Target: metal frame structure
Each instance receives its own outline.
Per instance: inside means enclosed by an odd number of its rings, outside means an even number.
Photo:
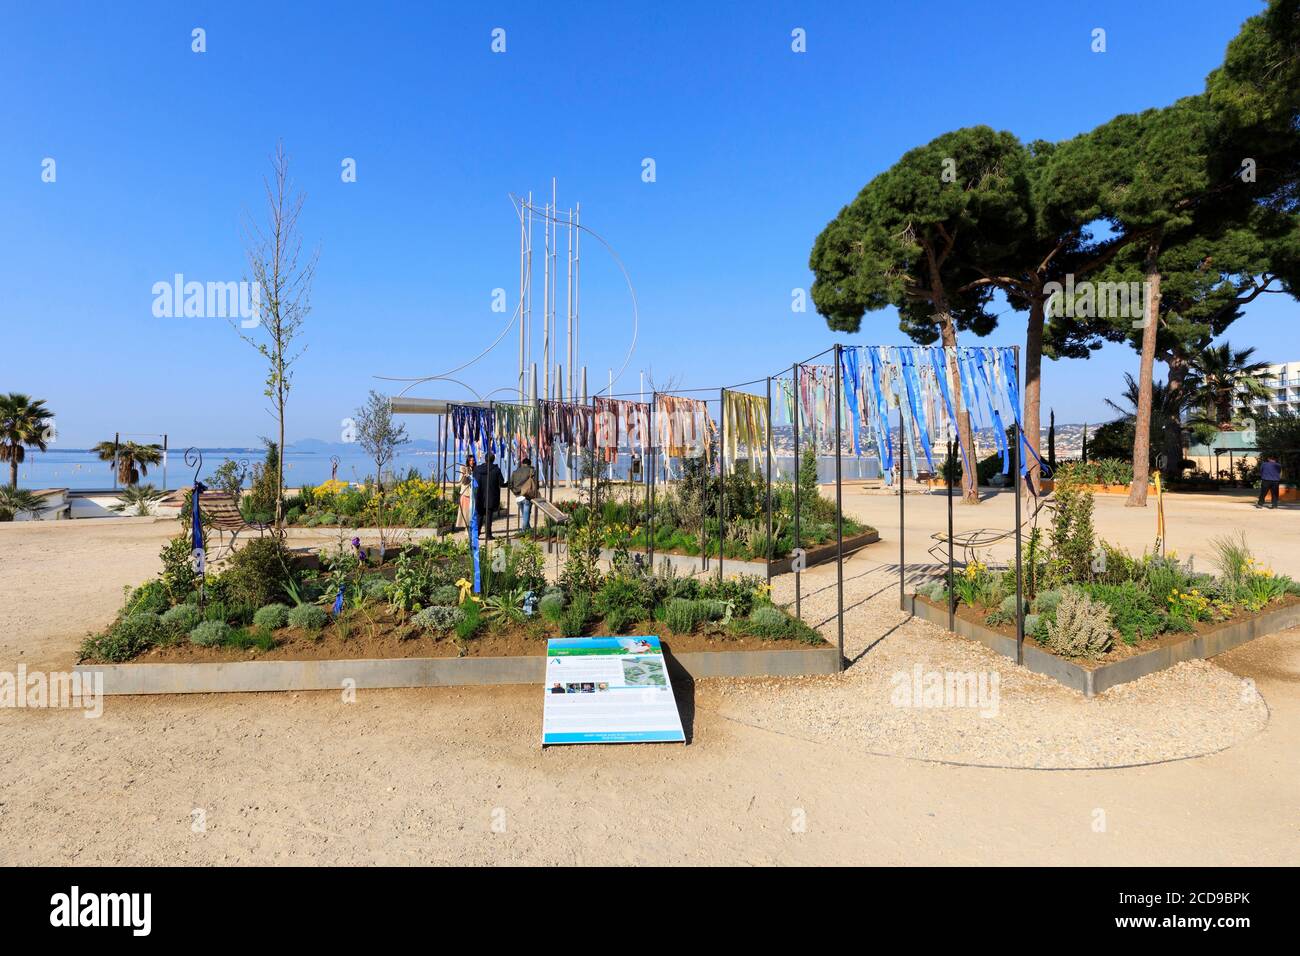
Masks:
[[[794,460],[793,570],[795,583],[794,615],[802,621],[801,502],[798,492],[803,409],[798,390],[799,370],[828,354],[832,355],[834,400],[833,429],[835,456],[837,643],[841,672],[845,666],[844,645],[843,427],[841,407],[843,400],[841,357],[844,346],[838,344],[789,367],[796,395],[793,420]],[[767,554],[771,559],[773,542],[773,480],[772,377],[718,388],[719,416],[717,467],[719,480],[718,523],[718,579],[725,574],[725,486],[726,482],[725,395],[752,385],[765,384],[767,400],[765,446]],[[714,389],[682,389],[670,391],[651,390],[647,418],[649,433],[642,479],[646,486],[647,555],[652,568],[655,556],[654,517],[660,465],[668,466],[655,439],[655,411],[659,395],[710,392]],[[1017,421],[1008,463],[1015,477],[1015,528],[1004,537],[1015,537],[1017,663],[1023,663],[1024,628],[1022,518],[1021,492],[1024,486],[1020,470],[1022,431]],[[898,572],[900,609],[908,611],[905,544],[906,450],[903,412],[900,407],[898,430],[899,563]],[[392,405],[395,413],[431,413],[440,415],[440,475],[445,476],[449,429],[447,415],[452,404],[483,405],[487,402],[459,403],[427,399],[395,398]],[[947,555],[949,582],[955,576],[953,466],[946,468],[948,522]],[[538,413],[535,443],[539,480],[548,484],[550,497],[554,495],[556,446],[552,446],[544,474],[541,459],[541,417]],[[599,506],[599,483],[592,445],[593,463],[589,493],[592,508]],[[701,573],[708,570],[707,522],[702,521]],[[949,586],[948,628],[955,631],[955,598]],[[950,435],[947,441],[948,463],[956,462],[956,443]],[[645,397],[644,393],[613,394],[611,376],[609,398]],[[530,403],[539,408],[543,401],[579,404],[535,397]],[[595,408],[595,395],[579,403]],[[1016,381],[1016,398],[1022,402],[1021,381]],[[1019,375],[1019,347],[1013,347]],[[560,555],[558,544],[554,547],[557,569]]]

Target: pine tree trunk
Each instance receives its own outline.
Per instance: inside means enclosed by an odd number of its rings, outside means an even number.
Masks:
[[[1146,507],[1150,474],[1150,437],[1153,406],[1153,376],[1158,330],[1161,276],[1158,265],[1162,233],[1157,233],[1148,246],[1144,264],[1146,279],[1146,297],[1138,389],[1138,402],[1135,418],[1135,433],[1133,457],[1134,477],[1126,507]]]
[[[1178,410],[1182,407],[1181,396],[1190,368],[1190,362],[1184,354],[1174,352],[1169,355],[1167,362],[1169,369],[1168,391],[1169,399],[1164,448],[1166,459],[1165,474],[1169,477],[1176,477],[1182,475],[1183,446],[1181,417]]]
[[[1024,434],[1029,446],[1041,458],[1040,442],[1041,426],[1041,367],[1045,302],[1040,289],[1031,299],[1026,339],[1024,362]],[[1025,483],[1024,492],[1028,495],[1030,482],[1036,489],[1040,476],[1040,470],[1035,459],[1031,456],[1025,455],[1029,481]]]

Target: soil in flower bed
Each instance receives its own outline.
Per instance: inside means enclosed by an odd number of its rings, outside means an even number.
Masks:
[[[467,641],[458,642],[454,635],[437,635],[396,619],[386,609],[371,611],[369,621],[362,611],[344,613],[349,635],[344,639],[335,623],[316,633],[286,627],[275,632],[276,645],[272,650],[242,649],[228,646],[202,647],[186,641],[145,651],[130,663],[203,662],[229,662],[255,660],[326,660],[536,656],[545,654],[547,637],[559,636],[556,627],[541,622],[503,627],[497,631],[488,626]],[[789,639],[763,639],[752,636],[738,636],[717,627],[686,635],[672,635],[662,623],[652,621],[639,624],[628,631],[629,635],[658,635],[670,652],[800,650],[828,646]],[[592,636],[607,634],[597,626],[589,628]]]
[[[1177,645],[1217,629],[1245,622],[1293,605],[1300,604],[1300,596],[1288,594],[1257,612],[1241,611],[1228,620],[1198,622],[1193,631],[1169,631],[1131,645],[1118,638],[1114,640],[1111,650],[1098,659],[1076,658],[1061,658],[1089,670],[1152,650]],[[981,609],[959,602],[956,607],[956,617],[980,625],[1012,639],[1016,637],[1015,622],[994,625],[986,622],[988,609]],[[1026,633],[1026,642],[1048,653],[1056,653]],[[918,594],[918,599],[946,611],[947,605]]]

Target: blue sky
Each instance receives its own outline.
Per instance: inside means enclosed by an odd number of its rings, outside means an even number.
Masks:
[[[1050,3],[1004,2],[485,5],[212,3],[208,4],[4,4],[0,34],[0,390],[34,393],[58,412],[60,445],[76,448],[119,432],[170,433],[172,444],[250,444],[274,427],[261,396],[262,361],[221,318],[155,318],[152,285],[180,273],[195,281],[244,279],[240,215],[261,212],[261,181],[277,139],[283,139],[306,202],[302,232],[321,254],[289,415],[289,438],[338,438],[339,424],[383,375],[427,375],[458,365],[490,344],[510,316],[491,311],[493,288],[505,288],[513,311],[518,289],[518,228],[508,193],[543,192],[557,176],[562,206],[581,201],[584,223],[608,238],[629,269],[640,301],[639,347],[616,391],[637,389],[639,369],[693,387],[739,383],[774,371],[836,342],[816,312],[791,313],[791,289],[809,286],[808,253],[815,235],[864,184],[906,150],[950,129],[982,122],[1028,138],[1065,138],[1113,117],[1197,92],[1242,21],[1260,8],[1253,0]],[[622,363],[630,335],[630,300],[614,262],[591,241],[583,245],[583,353],[598,383]],[[1116,345],[1090,360],[1047,364],[1043,398],[1062,421],[1099,420],[1137,355]],[[1275,334],[1295,303],[1266,296],[1229,333],[1273,361],[1294,359]],[[462,377],[481,393],[514,382],[518,343],[514,335]],[[904,343],[892,311],[868,316],[853,343]],[[1007,311],[989,344],[1021,343],[1024,317]],[[453,398],[469,394],[446,384],[414,393]],[[1092,28],[1107,30],[1107,53],[1090,52]],[[790,31],[806,29],[807,53],[792,53]],[[357,183],[340,181],[344,157],[357,160]],[[506,29],[506,54],[490,52],[495,27]],[[191,52],[193,28],[206,29],[207,52]],[[57,161],[57,182],[40,181],[44,158]],[[641,181],[643,158],[655,159],[657,182]],[[428,435],[432,420],[416,420],[413,434]],[[541,254],[535,286],[540,322]]]

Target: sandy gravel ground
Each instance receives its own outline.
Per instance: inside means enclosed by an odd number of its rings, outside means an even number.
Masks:
[[[923,622],[903,621],[893,587],[897,542],[887,538],[848,563],[846,653],[855,663],[842,678],[706,682],[676,687],[690,745],[539,749],[541,694],[527,687],[362,691],[351,705],[333,693],[112,698],[98,721],[67,711],[0,711],[0,863],[751,863],[930,863],[964,865],[1008,863],[1293,864],[1300,862],[1300,788],[1295,787],[1300,726],[1300,646],[1296,631],[1263,638],[1210,662],[1186,665],[1088,701]],[[157,549],[175,525],[123,520],[0,527],[0,669],[67,666],[83,633],[110,620],[125,586],[155,572]],[[895,676],[919,665],[926,671],[999,675],[996,715],[983,717],[975,707],[894,707]],[[805,615],[817,622],[835,609],[828,569],[805,577]],[[1147,764],[1126,769],[1003,769],[955,764],[1064,768]]]

